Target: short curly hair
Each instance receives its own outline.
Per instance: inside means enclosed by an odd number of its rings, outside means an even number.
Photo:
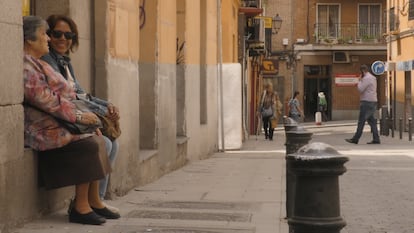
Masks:
[[[38,16],[24,16],[23,19],[23,35],[24,41],[30,40],[33,41],[37,40],[37,38],[36,31],[39,29],[37,28],[43,27],[47,30],[48,29],[48,25],[45,20]]]

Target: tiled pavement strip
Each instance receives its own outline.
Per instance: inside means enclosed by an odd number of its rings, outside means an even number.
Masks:
[[[17,229],[13,233],[61,233],[66,232],[131,233],[148,232],[169,233],[288,233],[288,226],[285,218],[285,140],[283,126],[276,129],[274,142],[264,140],[263,135],[251,136],[245,141],[241,150],[215,154],[209,159],[192,162],[180,169],[171,173],[152,183],[132,190],[126,195],[108,203],[121,209],[122,218],[118,220],[109,220],[104,226],[91,226],[68,223],[65,209],[26,224],[23,228]],[[391,137],[381,137],[382,145],[366,145],[365,142],[369,141],[369,127],[364,128],[366,132],[358,145],[346,143],[343,138],[349,138],[355,130],[355,122],[328,122],[320,126],[310,123],[303,124],[304,128],[313,133],[312,142],[324,142],[331,145],[341,153],[351,158],[346,165],[348,171],[340,177],[342,217],[347,221],[347,226],[340,232],[345,233],[393,233],[414,232],[412,221],[414,214],[413,208],[404,208],[404,206],[414,206],[413,194],[414,186],[408,182],[414,173],[413,162],[414,149],[406,137],[402,140]],[[393,201],[395,198],[402,201],[397,204]]]

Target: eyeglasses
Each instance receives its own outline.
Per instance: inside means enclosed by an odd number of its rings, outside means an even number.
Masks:
[[[61,38],[62,35],[64,35],[65,39],[70,40],[75,38],[76,36],[76,34],[71,32],[64,32],[57,30],[51,30],[49,33],[52,37],[57,38]]]

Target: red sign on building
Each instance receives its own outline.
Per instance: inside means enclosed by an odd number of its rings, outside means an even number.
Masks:
[[[359,80],[360,74],[335,74],[335,85],[338,87],[355,86],[358,84]]]

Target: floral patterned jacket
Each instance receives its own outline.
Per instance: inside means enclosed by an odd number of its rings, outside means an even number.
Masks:
[[[73,89],[59,73],[54,71],[52,67],[45,62],[26,54],[24,58],[24,138],[25,146],[41,151],[62,147],[73,141],[80,139],[82,135],[73,135],[65,128],[60,125],[55,119],[55,117],[71,122],[76,122],[76,106],[70,101],[76,98],[76,94]]]

